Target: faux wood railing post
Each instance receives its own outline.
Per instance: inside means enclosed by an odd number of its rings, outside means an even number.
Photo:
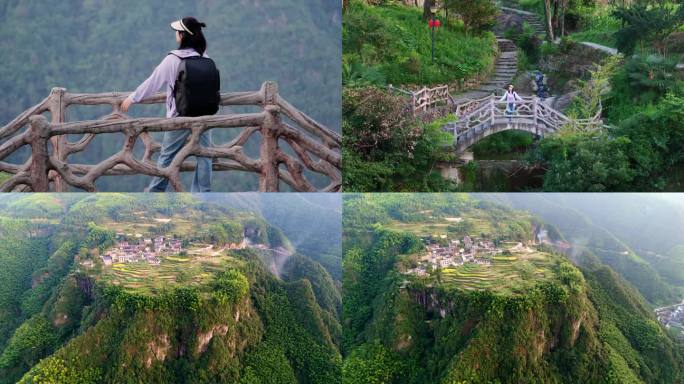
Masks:
[[[277,154],[278,148],[278,128],[280,124],[279,119],[279,109],[277,105],[278,91],[277,83],[273,82],[265,82],[262,87],[262,91],[264,95],[264,109],[266,116],[261,129],[262,142],[260,150],[261,164],[261,175],[259,183],[259,190],[262,192],[278,192],[279,186],[279,175]]]
[[[491,125],[493,126],[495,123],[495,107],[496,109],[495,103],[495,99],[493,95],[491,96],[490,97],[491,116]]]
[[[49,192],[49,176],[48,178],[49,163],[48,142],[50,135],[50,128],[46,118],[40,114],[29,118],[30,125],[28,137],[32,148],[32,154],[30,170],[30,184],[34,192]]]
[[[533,106],[533,123],[537,134],[539,137],[539,130],[537,122],[538,122],[538,100],[540,100],[536,97],[534,97]]]
[[[56,87],[52,89],[48,99],[48,108],[52,117],[51,121],[53,124],[65,122],[65,103],[64,96],[66,92],[66,88],[60,88]],[[64,160],[64,155],[63,151],[66,146],[66,136],[56,136],[51,139],[54,156],[60,160]],[[59,174],[53,171],[50,177],[53,181],[54,191],[59,192],[65,191],[63,180]]]

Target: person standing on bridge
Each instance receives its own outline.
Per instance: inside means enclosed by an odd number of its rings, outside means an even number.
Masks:
[[[505,114],[508,118],[508,125],[510,125],[512,121],[512,117],[516,110],[516,101],[524,101],[514,90],[514,86],[511,84],[509,84],[505,93],[499,101],[507,101],[507,106]]]
[[[219,86],[219,75],[214,64],[206,54],[207,43],[202,31],[206,24],[199,22],[195,17],[186,17],[169,24],[175,33],[179,48],[170,52],[155,69],[151,75],[130,95],[122,103],[121,110],[126,113],[130,106],[152,95],[166,85],[166,117],[212,115],[217,113],[220,99]],[[188,128],[164,133],[161,151],[157,161],[158,168],[167,168],[185,144],[191,132]],[[212,159],[198,157],[191,190],[193,192],[210,192],[212,173]],[[150,192],[165,192],[169,182],[167,178],[154,177],[147,189]],[[197,85],[190,84],[189,76],[185,76],[188,80],[182,84],[181,72],[191,73],[193,67],[200,69],[196,73],[200,76],[210,75]],[[211,146],[211,134],[206,130],[200,137],[200,146],[205,147]],[[195,90],[190,101],[190,91],[182,97],[178,97],[188,89]],[[202,108],[197,109],[198,97],[204,103]],[[192,64],[187,62],[187,58],[193,58]],[[196,58],[206,58],[201,60]]]

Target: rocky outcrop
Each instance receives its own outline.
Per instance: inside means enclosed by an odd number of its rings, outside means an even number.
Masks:
[[[168,334],[159,334],[156,339],[147,343],[148,351],[147,357],[145,360],[145,365],[148,369],[151,367],[154,361],[158,361],[163,362],[168,354],[170,349],[171,345]]]
[[[205,352],[209,343],[215,335],[225,336],[227,333],[229,328],[228,325],[219,324],[215,325],[206,332],[201,332],[198,334],[197,347],[196,353],[201,353]]]

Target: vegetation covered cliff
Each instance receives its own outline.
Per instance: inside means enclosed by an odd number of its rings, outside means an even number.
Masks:
[[[0,289],[3,293],[0,311],[3,317],[0,362],[0,383],[186,382],[285,383],[339,383],[341,366],[339,310],[342,304],[335,281],[319,263],[295,251],[284,233],[253,212],[222,207],[185,195],[154,196],[101,194],[91,195],[11,196],[0,203],[18,218],[2,218],[3,247],[0,258],[8,268]],[[158,251],[156,257],[109,264],[107,258],[130,257],[111,249],[128,249],[134,238],[145,239],[149,236],[156,249],[158,237],[176,238],[179,251]]]
[[[562,235],[528,214],[460,195],[354,195],[345,198],[344,267],[344,355],[343,382],[348,383],[521,383],[563,383],[567,382],[640,383],[679,382],[684,372],[684,356],[681,349],[657,322],[649,306],[637,290],[607,266],[598,263],[580,269],[553,249],[565,245]],[[444,225],[446,218],[462,220],[470,237],[509,239],[528,245],[535,253],[510,248],[490,258],[491,264],[474,261],[444,268],[428,268],[425,274],[414,272],[416,260],[430,260],[425,238],[444,235],[451,241],[464,235],[464,226]],[[548,231],[548,239],[542,244],[534,244],[540,226]],[[496,269],[509,272],[501,277]],[[515,262],[504,260],[515,257]]]

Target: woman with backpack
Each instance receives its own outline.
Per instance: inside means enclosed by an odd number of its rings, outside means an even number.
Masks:
[[[180,99],[174,89],[180,87],[179,71],[186,68],[185,59],[205,57],[209,61],[206,51],[207,43],[202,31],[207,26],[193,17],[186,17],[169,24],[176,34],[176,40],[179,44],[179,48],[170,52],[155,69],[151,75],[130,95],[122,103],[121,110],[126,113],[130,106],[152,95],[165,85],[166,93],[166,118],[181,116],[197,116],[205,114],[214,114],[218,109],[218,70],[214,76],[208,80],[209,87],[202,83],[202,91],[207,88],[212,89],[210,105],[216,103],[215,108],[204,108],[204,113],[188,113],[185,104],[187,100]],[[157,161],[158,168],[168,167],[176,155],[184,145],[191,131],[187,129],[168,131],[164,133],[161,151]],[[191,190],[193,192],[209,192],[212,178],[212,159],[198,157]],[[154,177],[146,191],[153,192],[165,192],[168,185],[168,178]],[[210,132],[206,131],[200,137],[200,145],[204,147],[210,146],[211,140]],[[183,104],[183,108],[178,111],[176,103],[180,100]],[[207,64],[213,66],[213,62]]]
[[[499,101],[507,101],[507,107],[505,112],[505,116],[507,116],[509,121],[509,126],[512,121],[512,117],[516,110],[516,101],[524,101],[514,90],[514,86],[511,84],[509,84],[505,93]]]

